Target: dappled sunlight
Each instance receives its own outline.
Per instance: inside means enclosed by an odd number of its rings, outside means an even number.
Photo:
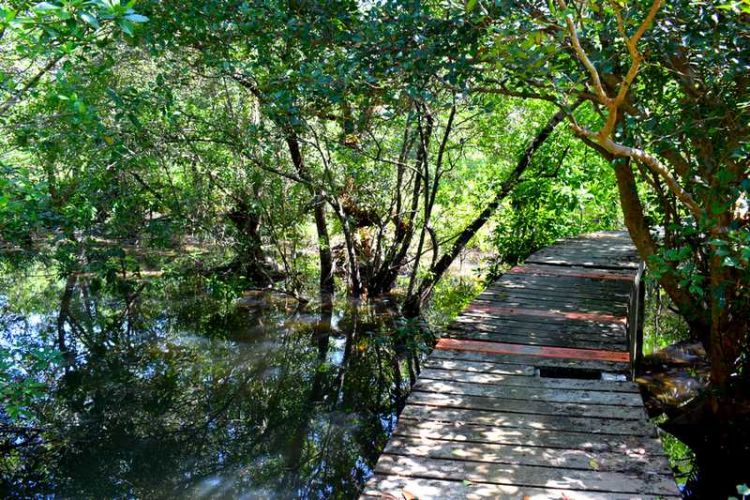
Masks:
[[[601,493],[590,493],[578,491],[555,489],[546,489],[497,484],[480,483],[468,481],[446,481],[416,478],[406,478],[394,476],[387,476],[377,481],[377,488],[366,488],[363,494],[368,497],[379,498],[397,499],[406,499],[441,500],[446,498],[465,499],[470,500],[492,498],[503,498],[523,500],[597,500],[601,498]],[[609,498],[618,498],[616,495]]]
[[[625,456],[615,452],[586,449],[586,443],[581,444],[581,449],[571,449],[544,447],[539,443],[531,445],[516,445],[496,444],[503,441],[482,443],[472,442],[458,443],[454,440],[434,439],[423,436],[419,438],[409,437],[395,437],[390,440],[384,453],[396,455],[404,455],[494,463],[503,463],[513,465],[532,465],[583,470],[621,471],[625,462],[630,470],[645,472],[650,466],[649,457],[647,457],[644,450],[634,450]]]
[[[647,473],[638,474],[636,470],[628,473],[601,471],[591,467],[587,470],[529,465],[520,465],[497,462],[479,462],[472,460],[442,459],[394,455],[387,452],[380,458],[375,473],[387,476],[397,475],[475,483],[486,483],[500,485],[523,485],[531,488],[586,491],[607,491],[612,493],[635,494],[641,493],[640,486],[630,478],[651,476]],[[651,477],[650,487],[655,494],[669,492],[669,481],[662,478]]]

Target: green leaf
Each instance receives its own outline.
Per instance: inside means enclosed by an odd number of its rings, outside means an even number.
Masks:
[[[129,21],[135,23],[144,23],[148,21],[148,17],[138,14],[129,14],[124,17]]]
[[[48,2],[40,2],[31,8],[36,12],[43,13],[55,11],[59,10],[60,8],[59,6],[52,4]]]
[[[741,263],[737,261],[734,257],[728,256],[729,257],[725,257],[723,261],[723,265],[727,267],[732,267],[736,268],[741,269],[742,267]],[[750,490],[749,489],[748,494],[750,494]]]
[[[467,0],[466,2],[465,9],[466,13],[470,13],[475,8],[477,4],[477,0]]]
[[[85,22],[95,28],[95,29],[99,29],[100,27],[98,20],[91,14],[86,12],[84,12],[80,14],[80,18]]]
[[[126,19],[121,19],[117,22],[123,32],[130,36],[134,36],[134,27],[132,23]]]

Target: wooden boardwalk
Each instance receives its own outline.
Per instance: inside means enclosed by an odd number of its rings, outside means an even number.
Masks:
[[[362,496],[405,499],[484,498],[655,498],[680,497],[654,426],[648,421],[637,385],[626,379],[630,369],[628,317],[632,319],[632,296],[639,263],[628,235],[609,231],[570,239],[542,250],[492,284],[451,325],[426,362],[387,445]]]

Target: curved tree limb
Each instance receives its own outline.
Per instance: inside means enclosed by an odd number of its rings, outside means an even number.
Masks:
[[[627,146],[616,142],[611,138],[618,120],[618,111],[625,101],[630,88],[638,73],[643,57],[637,48],[637,44],[652,24],[661,6],[661,0],[654,0],[648,13],[632,36],[627,35],[619,5],[612,3],[616,15],[619,32],[624,39],[631,59],[631,64],[614,98],[608,95],[603,85],[597,69],[581,46],[573,17],[569,14],[565,16],[566,23],[576,57],[588,71],[596,95],[601,104],[607,108],[607,114],[604,126],[599,131],[593,131],[580,126],[571,118],[571,127],[577,136],[591,140],[613,155],[632,159],[644,165],[664,180],[668,187],[697,219],[702,215],[703,210],[688,191],[683,188],[664,163],[655,156],[639,148]],[[565,0],[558,0],[558,5],[565,10],[567,5]]]

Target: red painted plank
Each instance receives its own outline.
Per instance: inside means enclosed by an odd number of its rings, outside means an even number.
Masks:
[[[489,354],[507,354],[525,356],[534,356],[548,358],[556,358],[590,360],[621,362],[625,363],[629,362],[629,353],[616,351],[583,349],[562,347],[536,346],[483,341],[441,338],[434,349],[478,352]]]
[[[626,275],[614,273],[602,272],[593,272],[547,269],[540,269],[537,267],[532,268],[529,266],[515,266],[506,272],[510,274],[527,274],[545,276],[556,276],[578,278],[584,278],[598,280],[623,281],[633,282],[635,275]]]
[[[488,314],[533,316],[551,318],[563,318],[573,320],[579,320],[603,322],[615,322],[625,324],[628,317],[602,313],[572,312],[552,310],[544,310],[513,307],[493,306],[495,305],[487,306],[471,304],[465,311],[472,312],[479,312]]]

